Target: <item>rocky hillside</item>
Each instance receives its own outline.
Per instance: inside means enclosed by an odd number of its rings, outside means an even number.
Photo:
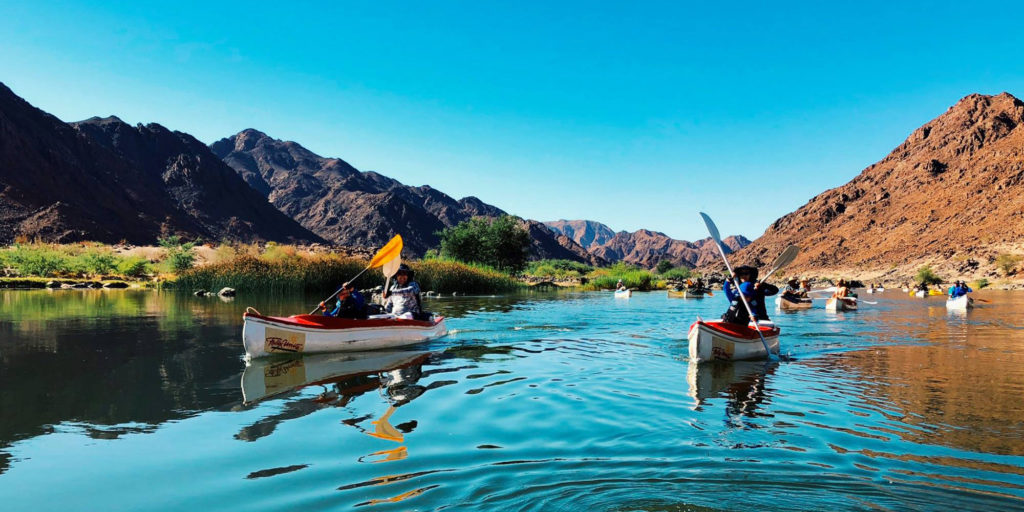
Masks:
[[[341,159],[321,157],[294,142],[276,140],[257,130],[248,129],[210,145],[211,150],[281,211],[315,233],[338,245],[365,247],[381,246],[396,233],[402,234],[408,256],[419,256],[439,245],[437,232],[475,216],[496,217],[506,213],[473,197],[457,200],[429,186],[411,187],[375,172],[361,172]],[[594,260],[579,245],[534,221],[523,221],[533,238],[532,257],[569,259],[579,261]]]
[[[32,106],[0,83],[0,242],[9,243],[17,237],[62,242],[93,240],[113,243],[123,240],[135,243],[153,243],[160,235],[179,234],[188,238],[297,241],[316,241],[320,239],[272,208],[195,139],[154,125],[136,130],[113,118],[68,124]],[[115,128],[107,137],[103,131]]]
[[[933,264],[945,278],[996,277],[993,263],[1000,252],[1024,252],[1024,103],[1006,92],[995,96],[972,94],[915,131],[886,157],[865,169],[849,183],[815,196],[806,205],[774,222],[759,239],[738,254],[738,259],[750,262],[770,262],[787,244],[796,243],[804,249],[790,271],[830,276],[845,275],[874,279],[902,280],[912,276],[918,265]]]
[[[710,238],[692,242],[674,239],[662,233],[648,230],[639,230],[631,233],[624,231],[616,233],[605,225],[594,221],[582,220],[545,222],[545,224],[580,243],[592,255],[609,262],[622,261],[651,269],[663,260],[672,261],[675,265],[692,268],[719,261],[720,257]],[[722,240],[727,249],[734,251],[746,246],[751,242],[739,234]]]

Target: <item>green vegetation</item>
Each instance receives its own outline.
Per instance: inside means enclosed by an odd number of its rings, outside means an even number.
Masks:
[[[439,233],[441,239],[440,256],[447,259],[484,265],[506,272],[517,272],[525,268],[531,239],[527,231],[521,227],[515,217],[506,215],[496,219],[490,219],[479,217],[465,221],[456,226],[447,228]]]
[[[620,279],[626,287],[636,290],[648,290],[663,287],[663,283],[656,280],[650,271],[631,265],[620,262],[608,267],[599,268],[590,273],[588,283],[584,286],[584,290],[599,290],[614,289]]]
[[[926,265],[918,269],[915,279],[917,282],[926,285],[937,285],[943,282],[942,278],[941,278],[934,273],[930,266]]]
[[[153,272],[152,264],[146,259],[138,256],[128,256],[116,254],[111,247],[93,243],[70,244],[66,245],[38,243],[15,244],[0,250],[0,267],[7,269],[7,273],[20,277],[89,278],[104,276],[114,276],[128,278],[139,278]]]
[[[694,272],[690,269],[685,267],[676,267],[661,273],[661,278],[668,280],[685,280],[695,276]]]
[[[192,251],[197,243],[196,241],[186,243],[182,243],[179,236],[174,235],[164,238],[158,239],[158,244],[166,250],[166,258],[165,260],[166,270],[177,273],[192,268],[195,260],[195,256]]]
[[[667,260],[661,260],[657,265],[655,270],[659,274],[663,275],[667,272],[675,268],[675,265],[671,261]]]
[[[545,260],[531,261],[523,273],[529,276],[561,280],[580,278],[595,270],[593,266],[569,260],[555,259],[547,259]]]
[[[990,285],[989,281],[985,278],[981,278],[971,283],[970,287],[973,289],[982,289]]]
[[[291,248],[287,250],[279,248],[256,257],[245,255],[183,271],[174,283],[177,288],[216,290],[226,286],[246,291],[295,292],[329,292],[360,272],[367,264],[366,260],[327,254],[305,254]],[[506,292],[518,290],[522,285],[506,274],[481,266],[441,260],[410,262],[423,291],[456,292],[473,294]],[[356,287],[365,289],[385,284],[380,271],[372,270],[365,273],[355,281]]]
[[[995,264],[998,269],[1002,271],[1004,276],[1008,276],[1013,273],[1017,264],[1021,262],[1022,257],[1016,254],[1004,253],[998,256],[995,261]]]

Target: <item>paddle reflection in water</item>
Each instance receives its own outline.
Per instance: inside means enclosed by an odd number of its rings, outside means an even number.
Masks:
[[[705,404],[710,400],[721,397],[726,398],[727,402],[726,413],[732,425],[743,426],[737,420],[741,417],[759,417],[757,410],[769,396],[766,390],[768,376],[773,374],[779,366],[779,362],[747,361],[726,362],[719,361],[700,364],[690,364],[687,372],[688,394],[694,401],[692,409],[696,411],[702,411]]]
[[[326,407],[345,407],[356,397],[376,389],[389,404],[389,410],[378,420],[371,423],[376,427],[370,432],[358,425],[367,418],[352,418],[343,422],[372,436],[402,443],[404,436],[398,431],[410,432],[415,426],[415,421],[394,428],[389,421],[396,408],[420,396],[426,389],[416,384],[422,374],[422,366],[432,353],[424,351],[373,351],[309,355],[296,357],[260,359],[248,362],[242,376],[242,391],[245,406],[252,406],[266,399],[298,394],[305,387],[320,386],[323,391],[314,397],[289,401],[284,411],[243,429],[235,438],[248,441],[254,441],[271,433],[280,422],[304,416]]]

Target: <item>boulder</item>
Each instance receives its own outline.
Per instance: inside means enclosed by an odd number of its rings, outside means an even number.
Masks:
[[[203,289],[199,289],[201,290],[195,290],[194,295],[198,297],[203,297],[210,293]]]
[[[59,288],[62,286],[60,282],[54,281],[48,281],[45,285],[46,288]]]
[[[232,288],[228,287],[224,287],[216,294],[222,297],[234,297],[236,294],[236,290]]]
[[[119,289],[127,288],[129,287],[128,283],[119,281],[114,281],[112,282],[108,282],[102,285],[104,288]]]

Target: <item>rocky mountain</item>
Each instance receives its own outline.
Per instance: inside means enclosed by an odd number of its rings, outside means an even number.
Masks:
[[[437,232],[475,216],[496,217],[506,213],[472,196],[457,200],[429,186],[413,187],[374,172],[362,172],[340,159],[322,157],[294,142],[277,140],[252,128],[211,144],[212,151],[282,212],[312,231],[335,244],[362,247],[380,247],[396,233],[402,233],[408,256],[419,256],[439,245]],[[579,261],[594,260],[578,244],[553,232],[536,221],[524,221],[533,239],[532,257],[569,259]]]
[[[996,276],[993,266],[997,253],[1024,251],[1024,102],[1004,92],[995,96],[973,94],[964,98],[941,115],[914,131],[901,145],[846,184],[819,194],[799,209],[775,221],[758,240],[737,254],[741,261],[768,263],[788,244],[795,243],[804,248],[790,271],[830,276],[843,275],[896,280],[908,279],[921,264],[934,264],[944,278]]]
[[[545,222],[548,227],[559,232],[568,237],[587,250],[603,245],[614,237],[617,234],[607,226],[598,222],[586,220],[561,220]]]
[[[134,129],[114,118],[96,119],[70,125],[34,107],[0,84],[0,242],[9,243],[19,236],[59,242],[86,240],[113,242],[153,243],[160,235],[179,234],[189,238],[300,241],[316,241],[320,239],[275,210],[194,138],[153,125]]]
[[[603,224],[594,221],[582,220],[545,222],[546,225],[579,243],[592,255],[608,262],[616,262],[621,261],[651,269],[663,260],[671,261],[674,265],[692,268],[719,261],[720,257],[710,237],[694,242],[673,239],[663,233],[646,230],[640,230],[630,233],[625,231],[615,232]],[[739,234],[722,240],[729,250],[734,251],[746,246],[751,242]]]

